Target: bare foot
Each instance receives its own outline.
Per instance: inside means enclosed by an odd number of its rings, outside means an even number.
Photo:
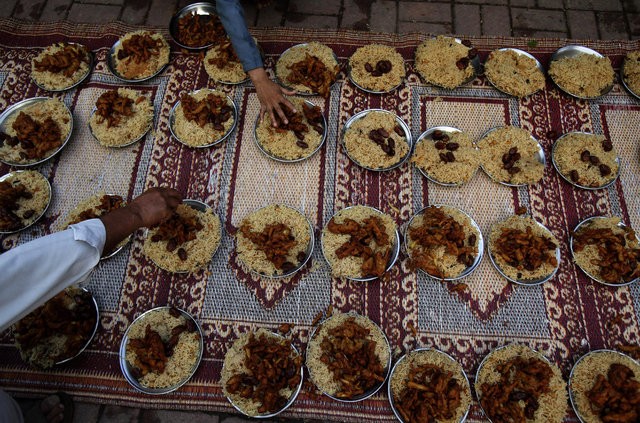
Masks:
[[[43,415],[48,423],[59,423],[63,421],[64,417],[64,405],[60,402],[60,398],[56,395],[51,395],[42,400],[40,407]]]

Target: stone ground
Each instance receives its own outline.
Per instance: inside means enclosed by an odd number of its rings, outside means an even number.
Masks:
[[[399,33],[417,31],[438,34],[545,37],[554,37],[578,39],[640,39],[640,0],[443,0],[427,1],[389,0],[277,0],[260,9],[255,2],[243,0],[248,26],[266,27],[283,26],[311,28],[341,28],[369,31]],[[180,8],[193,1],[183,0],[1,0],[0,17],[9,17],[29,21],[47,21],[68,20],[72,22],[100,23],[117,20],[147,26],[166,27],[172,15]],[[150,410],[83,403],[76,403],[75,423],[242,423],[250,421],[234,415],[205,412],[184,412],[165,410]],[[25,410],[36,404],[33,400],[19,399],[21,405]]]

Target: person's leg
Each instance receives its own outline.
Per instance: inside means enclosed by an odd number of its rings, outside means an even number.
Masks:
[[[22,413],[20,407],[14,399],[4,391],[5,390],[0,389],[0,423],[23,423],[24,421]]]

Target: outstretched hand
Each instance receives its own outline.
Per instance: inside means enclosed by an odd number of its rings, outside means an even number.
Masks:
[[[296,110],[293,104],[283,96],[296,94],[295,90],[289,90],[278,85],[270,79],[263,68],[256,68],[249,71],[248,73],[255,87],[261,105],[260,114],[261,121],[268,112],[273,126],[277,128],[279,120],[287,125],[288,121],[281,105],[283,105],[295,112]],[[277,121],[276,114],[279,118]]]

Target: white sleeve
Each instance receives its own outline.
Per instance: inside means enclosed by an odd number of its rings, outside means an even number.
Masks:
[[[0,332],[4,330],[67,287],[79,282],[86,278],[99,261],[106,239],[106,229],[99,219],[92,219],[71,226],[67,230],[49,235],[18,246],[0,255]]]

